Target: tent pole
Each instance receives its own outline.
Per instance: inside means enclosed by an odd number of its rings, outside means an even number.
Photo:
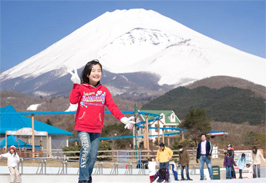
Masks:
[[[148,123],[148,115],[146,115],[146,127],[145,125],[146,131],[146,145],[148,152],[148,156],[149,154],[149,130],[148,126],[149,128]]]
[[[143,140],[144,149],[148,148],[147,147],[147,142],[146,138],[147,138],[146,134],[147,132],[146,128],[146,124],[146,123],[142,125],[144,125],[143,132],[143,136],[142,140]]]
[[[162,142],[165,143],[164,133],[164,129],[162,129]]]
[[[160,125],[159,120],[157,120],[158,134],[158,145],[160,145]]]
[[[5,133],[5,145],[7,151],[7,130]]]
[[[47,131],[47,135],[46,142],[47,140],[46,147],[47,153],[47,157],[49,157],[48,150],[48,133]]]
[[[34,114],[30,115],[32,116],[32,156],[34,159],[35,155],[35,140],[34,127]]]

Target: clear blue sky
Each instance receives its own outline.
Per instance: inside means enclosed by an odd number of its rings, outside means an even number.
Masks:
[[[25,1],[21,0],[15,1],[1,0],[1,72],[2,72],[14,66],[28,58],[36,54],[63,38],[83,25],[94,19],[107,11],[113,11],[117,9],[122,9],[141,8],[154,10],[165,16],[169,17],[190,28],[207,36],[234,47],[246,52],[265,58],[266,47],[265,44],[265,9],[266,7],[265,0],[235,1],[217,1],[213,0],[205,1],[181,1],[177,0],[165,1],[122,1],[102,0],[94,1],[89,0],[85,1],[52,1]]]

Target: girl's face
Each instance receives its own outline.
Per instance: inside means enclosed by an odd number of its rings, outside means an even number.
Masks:
[[[102,75],[102,71],[100,65],[97,64],[92,67],[90,75],[87,75],[87,76],[89,79],[90,84],[92,85],[96,85],[100,80]]]
[[[228,152],[227,155],[228,156],[230,156]]]
[[[14,150],[12,149],[10,149],[10,153],[13,154],[14,152]]]

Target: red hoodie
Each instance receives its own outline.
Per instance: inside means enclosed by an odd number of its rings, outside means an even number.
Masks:
[[[94,87],[86,83],[82,84],[74,84],[74,85],[70,94],[69,100],[71,104],[78,104],[75,120],[75,130],[80,131],[84,131],[94,133],[101,133],[104,122],[104,106],[106,105],[112,114],[119,120],[124,116],[120,110],[117,106],[113,101],[110,91],[106,87],[99,84],[98,86]]]

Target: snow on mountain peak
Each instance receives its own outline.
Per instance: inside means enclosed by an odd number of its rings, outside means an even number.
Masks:
[[[30,78],[36,78],[47,73],[53,73],[54,78],[62,77],[67,74],[67,69],[75,67],[78,69],[83,68],[86,63],[91,60],[96,58],[100,60],[104,69],[110,72],[115,73],[149,72],[160,76],[159,84],[181,84],[187,81],[197,80],[207,77],[218,75],[224,75],[241,78],[266,86],[266,81],[263,76],[265,71],[266,60],[261,58],[241,51],[207,37],[179,23],[152,10],[136,9],[128,10],[116,10],[112,12],[107,12],[81,27],[75,31],[46,49],[5,72],[1,73],[0,78],[1,82],[21,77],[25,79]],[[34,86],[42,87],[35,84]],[[35,88],[39,92],[43,92],[38,90]]]
[[[119,73],[128,72],[135,72],[140,69],[135,69],[131,70],[132,66],[142,60],[154,54],[163,50],[169,46],[175,44],[179,44],[185,40],[175,35],[170,35],[166,33],[156,29],[139,28],[135,28],[119,36],[121,37],[116,38],[105,46],[98,52],[99,58],[102,62],[105,67],[111,72]],[[109,60],[116,60],[116,62],[112,62]]]

